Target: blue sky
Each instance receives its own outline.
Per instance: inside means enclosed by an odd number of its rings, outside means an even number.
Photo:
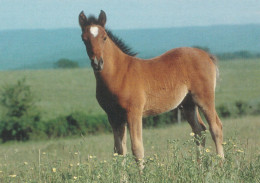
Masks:
[[[68,28],[78,28],[78,14],[83,9],[86,15],[93,14],[97,16],[102,8],[107,13],[107,27],[114,29],[156,28],[161,27],[199,26],[215,25],[222,24],[243,24],[260,23],[260,0],[156,0],[127,0],[123,1],[115,0],[51,0],[0,0],[0,30],[13,29],[36,29],[41,28],[45,29]]]

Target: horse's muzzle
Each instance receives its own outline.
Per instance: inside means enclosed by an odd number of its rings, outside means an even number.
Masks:
[[[92,58],[91,61],[91,65],[95,72],[96,71],[101,71],[103,68],[104,62],[102,58],[102,57],[98,60],[95,56],[94,61]]]

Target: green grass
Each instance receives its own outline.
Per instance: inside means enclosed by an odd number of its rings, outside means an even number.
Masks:
[[[60,115],[66,115],[74,111],[83,111],[87,113],[103,113],[96,100],[95,95],[95,80],[93,72],[91,69],[66,69],[62,70],[44,70],[12,71],[8,71],[0,72],[0,77],[5,79],[0,81],[0,87],[10,83],[15,83],[22,78],[26,78],[27,83],[31,86],[32,91],[37,99],[38,100],[37,104],[42,112],[43,113],[43,117],[48,119],[56,117]]]
[[[237,182],[260,182],[260,128],[259,117],[253,117],[249,116],[238,119],[231,119],[223,121],[226,160],[222,163],[216,154],[213,142],[208,132],[206,148],[208,152],[204,150],[201,156],[201,163],[197,163],[196,151],[196,147],[190,134],[191,129],[187,123],[156,129],[146,129],[143,133],[144,137],[145,155],[145,168],[142,175],[139,175],[137,166],[131,155],[131,151],[126,158],[118,156],[113,156],[113,134],[107,134],[70,139],[61,139],[45,141],[20,143],[14,142],[0,145],[0,182],[107,182],[119,182],[126,179],[130,182]],[[128,149],[130,150],[129,136],[128,138]],[[122,166],[122,161],[126,162]]]
[[[34,93],[39,102],[37,103],[40,109],[43,113],[43,118],[47,119],[54,118],[60,115],[66,115],[74,111],[82,111],[88,113],[93,113],[97,114],[104,113],[97,103],[95,96],[95,78],[92,69],[70,69],[66,70],[40,70],[30,71],[32,70],[24,71],[0,71],[0,87],[4,86],[5,84],[14,83],[18,80],[25,77],[27,79],[27,83],[31,86]],[[260,97],[259,93],[260,89],[260,60],[254,59],[249,60],[236,60],[221,62],[219,63],[220,73],[220,79],[217,86],[216,93],[216,105],[233,103],[238,100],[243,100],[250,103],[260,102]]]
[[[226,143],[225,147],[226,159],[222,166],[219,159],[215,154],[214,145],[209,135],[206,147],[211,152],[202,154],[201,165],[196,162],[196,148],[189,134],[191,130],[187,123],[158,129],[144,129],[145,161],[146,167],[142,175],[139,175],[135,163],[130,154],[126,158],[126,165],[122,166],[123,157],[113,156],[113,134],[105,134],[97,136],[88,136],[72,139],[62,139],[21,143],[13,142],[0,145],[0,182],[118,182],[123,179],[122,175],[131,182],[260,182],[260,128],[259,117],[249,117],[223,120],[225,139]],[[24,71],[0,71],[0,88],[6,84],[13,83],[25,77],[37,99],[37,104],[45,120],[62,115],[67,115],[74,111],[98,114],[103,112],[96,101],[95,96],[95,81],[93,71],[89,69],[69,69],[67,70],[46,70]],[[216,91],[216,105],[225,104],[231,104],[238,100],[242,100],[252,104],[260,102],[260,60],[233,60],[219,63],[220,77]],[[128,148],[130,151],[130,144],[128,139]]]
[[[260,59],[254,59],[250,60],[236,60],[221,62],[219,62],[220,76],[216,90],[216,104],[227,104],[235,101],[242,100],[249,103],[260,102],[260,97],[259,93],[260,89]]]

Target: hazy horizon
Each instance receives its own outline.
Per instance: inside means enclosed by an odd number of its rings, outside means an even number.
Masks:
[[[247,23],[243,24],[223,24],[205,25],[192,25],[182,26],[164,27],[157,27],[135,28],[120,28],[110,29],[110,28],[108,29],[113,31],[136,30],[146,30],[161,29],[166,29],[177,28],[175,29],[182,28],[192,28],[201,27],[201,28],[205,27],[205,28],[209,27],[213,27],[230,26],[240,26],[253,25],[251,26],[257,25],[255,26],[260,25],[260,23]],[[70,29],[77,29],[81,30],[80,27],[61,27],[57,28],[28,28],[10,29],[0,29],[0,32],[11,31],[20,31],[18,30],[27,31],[32,31],[43,30],[47,31],[50,30],[50,31]]]
[[[134,29],[161,28],[181,27],[200,26],[229,25],[254,24],[260,24],[260,1],[250,0],[244,0],[240,1],[232,0],[228,1],[222,0],[212,0],[208,1],[200,0],[179,0],[175,1],[165,0],[160,1],[152,0],[137,0],[125,1],[113,0],[109,1],[101,0],[97,1],[75,0],[76,1],[66,0],[62,1],[58,0],[32,1],[34,0],[0,0],[0,30],[39,29],[50,29],[73,28],[78,28],[78,15],[83,9],[87,16],[90,14],[98,16],[101,9],[105,11],[107,15],[107,22],[106,26],[111,29],[117,30]]]

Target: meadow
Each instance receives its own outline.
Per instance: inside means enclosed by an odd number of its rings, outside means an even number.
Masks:
[[[250,116],[237,119],[229,119],[223,120],[224,132],[224,146],[226,159],[223,163],[215,153],[215,148],[212,140],[208,132],[206,133],[207,139],[206,147],[202,152],[200,156],[200,163],[197,162],[196,147],[191,129],[187,123],[172,125],[166,128],[148,129],[144,129],[145,168],[140,176],[136,163],[131,155],[129,135],[128,138],[128,155],[124,157],[113,154],[113,138],[112,134],[104,134],[96,136],[83,136],[79,138],[71,139],[57,139],[35,142],[31,141],[23,143],[14,142],[2,144],[0,150],[0,182],[104,182],[157,182],[235,182],[260,182],[260,128],[259,117],[251,117]]]
[[[128,147],[129,153],[125,158],[113,153],[113,134],[90,135],[75,137],[23,142],[9,142],[0,145],[0,182],[123,182],[127,180],[131,182],[260,182],[260,129],[259,116],[244,116],[231,119],[222,119],[224,132],[224,145],[226,158],[223,163],[215,153],[215,148],[209,133],[205,133],[208,139],[206,146],[199,158],[201,163],[197,163],[197,149],[189,125],[185,123],[169,125],[165,128],[150,128],[144,130],[145,168],[140,176],[136,163],[131,155],[130,141],[128,139]],[[67,115],[74,111],[82,111],[87,114],[104,114],[95,99],[95,81],[93,71],[87,67],[83,69],[45,70],[7,71],[0,72],[0,86],[12,83],[16,83],[18,79],[26,78],[26,82],[30,85],[37,101],[37,106],[42,113],[42,117],[47,120],[62,115]],[[246,60],[219,61],[220,76],[216,90],[216,105],[231,105],[237,101],[244,101],[253,106],[260,103],[260,62],[256,58]]]
[[[62,115],[66,115],[74,111],[82,111],[88,114],[104,114],[103,110],[99,107],[95,97],[95,78],[92,69],[88,68],[83,69],[39,70],[13,71],[0,71],[0,78],[5,78],[0,80],[0,86],[2,87],[10,83],[15,84],[19,79],[26,78],[27,85],[30,85],[37,101],[37,105],[42,113],[43,119],[50,119]],[[237,101],[244,101],[252,105],[254,105],[260,102],[260,97],[259,93],[260,89],[260,64],[259,59],[248,59],[244,60],[236,60],[220,61],[219,63],[220,77],[217,84],[216,93],[216,106],[223,104],[231,104]]]

